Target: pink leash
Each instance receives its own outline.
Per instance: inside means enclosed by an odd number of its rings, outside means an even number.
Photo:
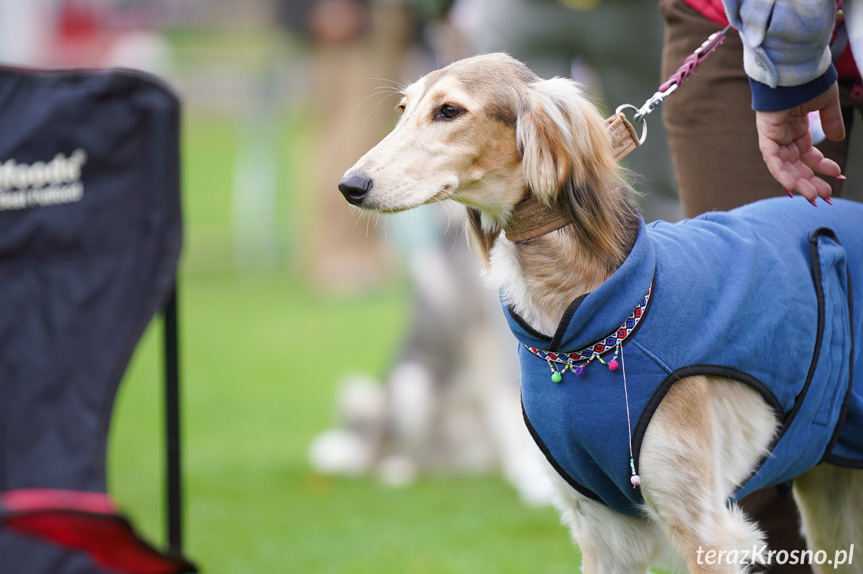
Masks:
[[[722,42],[731,26],[727,25],[722,31],[711,34],[705,42],[693,53],[687,57],[677,71],[673,74],[659,87],[657,92],[643,104],[641,108],[637,110],[634,116],[634,121],[642,121],[644,117],[659,107],[667,97],[677,89],[688,77]]]

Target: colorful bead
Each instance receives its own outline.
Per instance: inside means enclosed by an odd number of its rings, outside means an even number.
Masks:
[[[562,377],[561,373],[557,372],[554,372],[551,376],[551,380],[555,383],[559,383],[562,381]]]
[[[580,365],[576,367],[574,371],[577,376],[582,376],[585,372],[585,367],[584,365]]]
[[[640,485],[641,481],[640,476],[636,472],[634,464],[634,459],[630,457],[630,461],[631,475],[630,482],[634,488]]]
[[[616,359],[612,359],[608,364],[608,366],[609,370],[614,371],[618,370],[619,365],[618,361]]]

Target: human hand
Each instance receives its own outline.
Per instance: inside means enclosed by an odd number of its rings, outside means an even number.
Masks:
[[[764,161],[773,177],[787,190],[796,190],[813,203],[817,197],[828,198],[831,194],[831,186],[815,174],[819,174],[843,179],[839,165],[832,160],[828,159],[814,146],[809,127],[808,112],[819,111],[823,132],[829,140],[839,141],[845,138],[845,132],[839,99],[838,85],[834,83],[828,90],[809,102],[788,110],[773,112],[756,111],[756,125],[759,137],[759,145]]]

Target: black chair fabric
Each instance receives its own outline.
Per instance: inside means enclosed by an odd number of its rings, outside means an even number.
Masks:
[[[133,71],[41,71],[0,68],[0,491],[27,488],[54,488],[100,492],[106,491],[106,444],[115,392],[143,330],[173,290],[181,242],[179,131],[180,102],[160,80]],[[100,572],[85,556],[73,554],[0,531],[0,571],[21,574],[94,574]]]

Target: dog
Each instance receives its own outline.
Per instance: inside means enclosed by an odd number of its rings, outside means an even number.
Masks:
[[[810,549],[834,557],[863,540],[863,386],[854,342],[863,326],[863,206],[843,201],[815,210],[801,198],[768,200],[727,213],[714,213],[676,224],[642,222],[634,203],[634,194],[614,156],[609,132],[597,109],[571,80],[542,80],[521,63],[502,53],[465,59],[427,75],[405,89],[396,128],[346,172],[338,188],[352,205],[375,212],[396,212],[448,199],[467,206],[468,231],[484,263],[488,282],[500,292],[507,321],[519,341],[523,409],[528,429],[546,456],[560,514],[582,552],[584,572],[645,572],[652,566],[695,572],[739,572],[764,559],[762,533],[733,502],[756,488],[792,481]],[[848,571],[863,572],[859,563],[840,565]],[[825,572],[841,564],[817,564],[813,567]]]

